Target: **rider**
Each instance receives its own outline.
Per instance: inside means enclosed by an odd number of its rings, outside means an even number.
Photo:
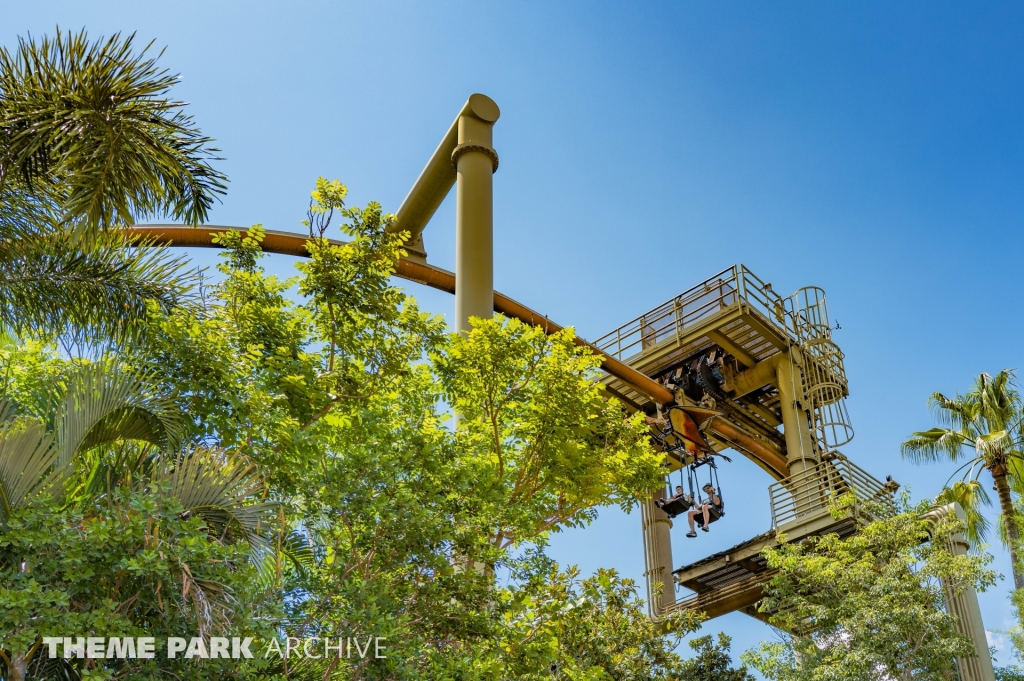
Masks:
[[[665,505],[674,501],[678,499],[682,499],[686,496],[683,490],[683,487],[677,485],[675,489],[675,494],[667,499],[659,499],[655,500],[655,504],[660,508],[664,507]]]
[[[718,514],[722,512],[722,502],[714,487],[708,482],[702,488],[706,495],[709,503],[703,503],[697,508],[691,509],[687,515],[690,531],[686,536],[692,538],[696,537],[695,524],[695,515],[702,514],[703,518],[702,531],[709,532],[710,510],[713,506]]]

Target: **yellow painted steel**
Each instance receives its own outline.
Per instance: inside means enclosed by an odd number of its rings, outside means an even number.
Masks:
[[[492,146],[492,127],[498,111],[495,105],[491,121],[469,114],[461,115],[458,122],[458,146],[453,150],[451,158],[457,169],[456,235],[456,257],[455,330],[461,332],[469,332],[471,317],[490,318],[493,310],[493,174],[497,167],[497,155]]]
[[[780,395],[779,405],[783,423],[783,432],[786,440],[787,454],[787,466],[790,475],[798,473],[809,467],[813,466],[817,458],[816,451],[811,439],[809,421],[810,416],[805,406],[802,392],[803,380],[800,366],[796,360],[800,353],[791,348],[789,354],[776,362],[776,383]]]
[[[391,229],[409,232],[410,236],[406,246],[412,260],[425,263],[426,253],[422,238],[422,232],[435,212],[456,182],[457,176],[451,155],[460,143],[459,136],[460,121],[467,116],[493,125],[500,117],[500,110],[490,97],[477,93],[469,97],[396,212],[397,221]]]
[[[654,558],[647,571],[647,578],[650,606],[652,613],[668,612],[676,601],[675,586],[672,573],[673,567],[671,536],[672,521],[654,501],[665,499],[665,489],[655,491],[650,501],[646,503],[647,509],[644,531],[648,549]]]
[[[972,657],[962,657],[957,659],[957,669],[961,681],[994,681],[995,677],[993,663],[989,650],[987,636],[976,591],[971,586],[961,587],[959,594],[944,583],[947,611],[956,616],[958,631],[969,638],[974,645],[976,655]],[[943,507],[936,508],[924,516],[935,523],[945,516],[954,515],[962,522],[966,522],[966,514],[957,502]],[[969,543],[961,533],[950,538],[949,548],[953,555],[965,555],[969,549]]]

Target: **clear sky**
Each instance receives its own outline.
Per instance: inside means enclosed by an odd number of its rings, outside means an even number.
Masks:
[[[317,175],[343,179],[355,204],[375,200],[394,211],[470,92],[485,92],[502,108],[493,136],[502,164],[495,177],[496,287],[592,339],[735,262],[742,262],[784,294],[809,283],[825,287],[850,379],[849,407],[858,436],[843,451],[878,477],[890,474],[920,497],[934,494],[952,471],[950,466],[914,467],[900,460],[897,446],[910,432],[933,425],[924,403],[931,392],[965,390],[975,374],[1022,366],[1022,217],[1024,213],[1024,3],[884,2],[505,2],[134,2],[42,2],[5,4],[0,39],[8,47],[19,35],[85,27],[94,35],[126,30],[168,49],[161,62],[184,77],[176,93],[223,150],[231,189],[210,222],[297,231]],[[728,516],[694,541],[674,532],[676,563],[684,564],[768,529],[767,477],[743,459],[722,468]],[[609,511],[591,528],[555,537],[554,555],[588,571],[604,564],[642,580],[639,516]],[[449,199],[424,234],[430,262],[454,269],[454,212]],[[768,628],[741,614],[708,622],[705,628],[734,635],[734,653],[772,635]],[[988,630],[1010,626],[1006,582],[981,598]],[[443,294],[408,285],[426,308],[451,316],[454,303]],[[1009,575],[1009,560],[997,549],[997,568]],[[271,269],[288,274],[288,258],[277,258]],[[209,252],[196,252],[196,262],[210,264]]]

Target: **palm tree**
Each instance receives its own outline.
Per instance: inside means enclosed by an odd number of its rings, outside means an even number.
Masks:
[[[11,517],[40,495],[48,495],[65,505],[80,504],[108,496],[117,486],[145,492],[157,485],[180,504],[185,513],[203,517],[210,541],[231,542],[241,538],[250,544],[252,561],[265,572],[272,546],[264,531],[272,517],[273,505],[249,502],[262,486],[250,465],[217,449],[201,447],[180,448],[178,440],[182,421],[172,403],[148,392],[146,377],[120,370],[100,361],[91,365],[79,365],[72,371],[63,390],[55,390],[36,413],[20,413],[9,403],[0,401],[0,533],[7,529]],[[212,613],[230,611],[230,601],[226,594],[204,593],[202,584],[192,583],[188,592],[200,622]],[[0,658],[8,665],[11,679],[24,679],[35,650],[6,650],[0,647]],[[32,556],[16,556],[0,549],[0,565],[19,565],[22,572],[30,569]]]
[[[950,500],[958,501],[978,519],[977,505],[987,503],[988,498],[977,481],[983,471],[988,471],[993,480],[999,503],[1006,544],[1010,551],[1015,588],[1024,588],[1024,580],[1020,560],[1019,530],[1011,493],[1011,483],[1020,481],[1024,472],[1024,454],[1021,450],[1022,407],[1012,371],[1004,370],[994,376],[984,373],[977,377],[971,389],[964,395],[950,398],[936,391],[929,399],[929,406],[942,426],[916,433],[901,445],[902,456],[916,462],[933,462],[945,459],[962,465],[950,478],[962,473],[960,484],[952,486],[942,493]],[[969,532],[978,541],[984,536],[984,528],[975,522]]]
[[[106,231],[75,241],[63,230],[10,239],[0,238],[0,324],[21,336],[27,332],[126,341],[143,332],[151,303],[165,311],[188,301],[193,276],[184,272],[186,261],[169,257],[165,249],[153,247],[130,249],[127,237],[119,231]],[[3,220],[0,206],[0,228]]]
[[[204,222],[214,199],[225,192],[225,177],[210,165],[218,152],[183,111],[184,103],[166,96],[179,77],[158,66],[149,44],[136,52],[133,35],[90,42],[85,33],[63,33],[58,29],[56,39],[20,39],[16,51],[0,48],[0,323],[18,329],[38,323],[57,333],[72,328],[91,328],[102,334],[130,334],[147,312],[147,302],[154,301],[166,308],[178,303],[185,282],[178,277],[181,264],[167,258],[165,253],[126,249],[124,238],[96,235],[148,216],[165,215],[194,224]]]
[[[76,34],[58,32],[56,39],[20,39],[15,53],[0,47],[0,186],[19,186],[34,196],[57,199],[66,216],[85,217],[90,225],[108,228],[131,223],[139,217],[166,214],[195,225],[204,221],[215,197],[225,191],[225,177],[209,165],[218,151],[182,110],[185,104],[165,96],[180,77],[161,68],[149,53],[152,43],[134,54],[134,34],[124,38],[119,34],[90,43],[84,30]]]

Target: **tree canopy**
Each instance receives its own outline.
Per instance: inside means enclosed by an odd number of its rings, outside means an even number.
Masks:
[[[134,34],[90,41],[85,31],[69,33],[58,31],[56,37],[20,39],[15,50],[0,46],[0,323],[17,331],[42,331],[98,339],[127,339],[144,330],[148,304],[156,303],[167,309],[181,303],[189,284],[181,262],[159,249],[134,250],[116,229],[144,218],[168,215],[195,225],[205,220],[212,204],[226,189],[226,177],[212,166],[219,152],[184,111],[185,103],[168,96],[178,77],[159,66],[151,44],[138,49]]]
[[[112,445],[70,458],[77,475],[91,492],[78,505],[29,511],[7,538],[10,569],[18,572],[25,539],[43,522],[66,522],[120,534],[109,554],[90,554],[89,572],[117,572],[115,556],[144,554],[158,526],[160,554],[152,579],[137,579],[127,594],[124,579],[88,580],[89,597],[69,598],[56,616],[98,617],[102,603],[122,629],[185,633],[197,623],[188,597],[201,588],[210,607],[206,630],[250,631],[263,644],[280,635],[327,638],[370,632],[388,641],[387,658],[282,659],[218,669],[221,675],[275,674],[283,678],[551,678],[659,679],[679,665],[672,637],[696,628],[699,617],[679,617],[660,630],[648,620],[633,584],[609,571],[584,579],[542,557],[549,533],[589,523],[600,505],[633,506],[661,481],[661,457],[648,444],[645,424],[602,396],[593,355],[571,343],[571,331],[550,337],[513,319],[476,320],[466,336],[447,333],[442,319],[419,311],[414,300],[389,282],[403,239],[377,204],[348,209],[342,184],[320,180],[312,196],[310,258],[289,281],[267,276],[260,265],[262,228],[224,234],[220,279],[189,306],[149,308],[150,333],[106,361],[146,380],[146,389],[175,419],[174,438],[129,447]],[[166,475],[192,465],[211,470],[250,470],[260,484],[242,485],[227,526],[188,509],[189,485],[167,488]],[[77,371],[42,341],[10,348],[10,396],[28,398]],[[58,566],[33,601],[49,603],[68,578],[61,544],[49,544],[34,559]],[[124,665],[70,662],[79,672],[124,674]],[[324,236],[338,216],[350,242],[331,245]],[[56,619],[25,635],[20,654],[31,651],[30,640],[56,631]],[[156,607],[159,624],[131,608],[127,600]],[[179,612],[160,608],[165,595],[181,605]]]
[[[758,609],[770,615],[770,621],[784,633],[781,642],[763,643],[759,649],[746,652],[743,660],[773,681],[807,681],[825,679],[890,679],[941,680],[957,678],[956,658],[974,656],[973,642],[957,630],[957,617],[944,609],[946,598],[967,588],[983,590],[994,584],[996,574],[986,566],[992,557],[979,554],[956,555],[948,549],[950,537],[962,530],[959,520],[948,515],[933,521],[923,514],[931,509],[930,503],[911,508],[904,499],[901,512],[869,523],[856,534],[844,539],[834,533],[764,551],[770,567],[778,571]],[[847,500],[840,500],[835,512],[841,513]]]
[[[566,330],[551,335],[513,319],[474,319],[468,333],[453,334],[391,281],[406,236],[377,202],[350,208],[342,182],[317,179],[304,220],[309,257],[288,280],[267,275],[261,264],[262,226],[216,236],[223,251],[217,279],[208,286],[160,248],[130,241],[121,228],[157,215],[199,225],[227,186],[213,144],[170,93],[178,77],[156,64],[160,55],[120,34],[91,42],[85,33],[58,33],[54,39],[22,39],[15,50],[0,48],[0,594],[0,656],[7,681],[31,679],[557,679],[576,681],[752,681],[748,666],[733,666],[728,636],[696,638],[688,661],[675,651],[684,635],[697,630],[704,616],[690,611],[652,622],[633,582],[606,568],[584,578],[576,566],[559,566],[544,552],[551,534],[590,524],[603,506],[631,510],[664,482],[664,456],[651,447],[643,414],[628,415],[597,381],[599,360]],[[745,663],[773,680],[953,678],[955,659],[973,652],[942,605],[947,594],[993,584],[985,553],[955,556],[943,548],[956,523],[922,521],[922,508],[906,507],[845,540],[829,535],[765,551],[775,575],[761,609],[786,636],[744,655]],[[913,434],[903,453],[924,460],[973,456],[969,463],[991,472],[999,491],[1006,537],[1016,561],[1018,538],[1010,491],[1018,482],[1020,403],[1006,371],[958,398],[932,397],[944,427]],[[331,654],[222,659],[49,657],[43,653],[46,637],[131,637],[251,637],[260,652],[297,640],[328,642],[366,636],[386,643],[387,655]],[[942,494],[975,510],[987,495],[971,475]],[[69,352],[67,339],[91,352]],[[328,239],[339,228],[348,243]]]

